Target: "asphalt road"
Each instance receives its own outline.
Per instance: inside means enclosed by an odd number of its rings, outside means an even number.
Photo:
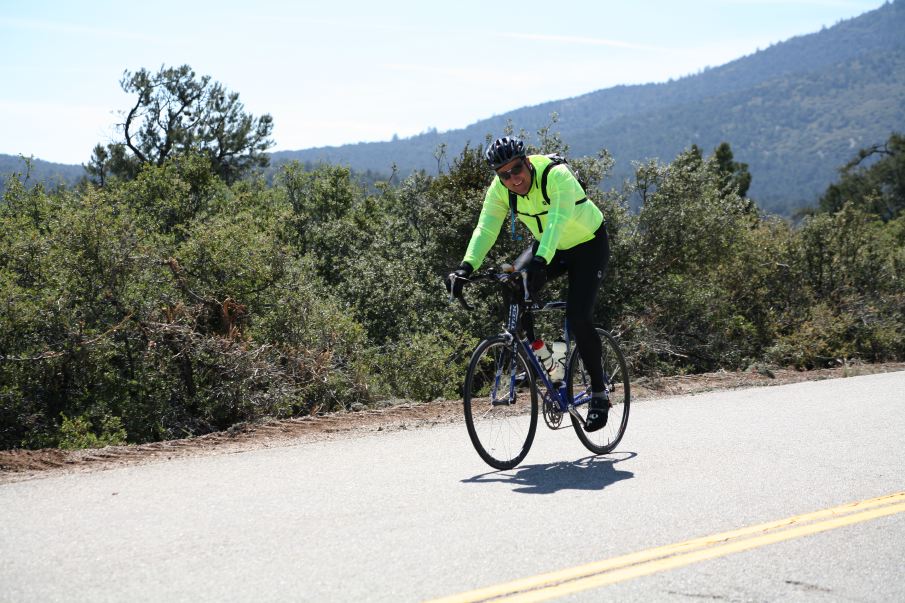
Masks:
[[[841,379],[644,401],[633,406],[627,435],[616,454],[590,458],[570,429],[553,432],[541,426],[532,450],[520,468],[504,472],[492,472],[472,449],[463,424],[224,455],[189,458],[85,474],[60,475],[0,486],[0,601],[417,601],[442,597],[702,537],[905,491],[905,371]],[[888,506],[886,515],[670,568],[655,566],[649,574],[563,595],[562,600],[905,601],[905,513]]]

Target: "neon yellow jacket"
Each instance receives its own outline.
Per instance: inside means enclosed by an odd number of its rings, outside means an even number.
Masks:
[[[527,226],[539,243],[538,254],[550,264],[557,250],[568,249],[592,239],[603,221],[603,214],[596,205],[588,200],[581,186],[566,165],[555,165],[548,173],[546,189],[550,202],[544,200],[540,181],[544,168],[553,160],[544,155],[533,155],[528,157],[534,168],[534,180],[526,196],[517,196],[517,217]],[[463,259],[475,269],[479,267],[496,240],[509,210],[509,192],[497,175],[487,190],[480,215]]]

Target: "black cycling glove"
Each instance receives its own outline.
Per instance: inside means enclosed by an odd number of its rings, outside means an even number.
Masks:
[[[445,281],[447,291],[454,297],[460,297],[465,280],[473,272],[473,268],[468,263],[464,262],[457,269],[448,275]]]
[[[542,257],[535,255],[528,264],[525,269],[528,275],[528,287],[529,291],[532,295],[536,293],[543,287],[547,280],[547,261]]]

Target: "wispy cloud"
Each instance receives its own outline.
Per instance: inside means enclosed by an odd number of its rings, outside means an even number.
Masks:
[[[162,39],[142,33],[133,31],[108,28],[101,28],[55,21],[11,18],[0,18],[0,28],[4,28],[51,33],[71,34],[103,38],[114,38],[145,42],[162,42]]]
[[[474,78],[495,77],[499,74],[496,70],[488,68],[447,67],[431,64],[396,63],[385,63],[380,66],[386,70],[437,75],[461,78]]]
[[[571,44],[601,46],[637,50],[664,51],[669,50],[665,48],[639,44],[610,39],[575,36],[508,32],[503,32],[496,35],[508,38],[547,42],[553,42]]]

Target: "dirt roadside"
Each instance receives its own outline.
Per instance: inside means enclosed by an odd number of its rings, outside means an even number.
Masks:
[[[53,449],[0,451],[0,484],[65,474],[103,470],[124,466],[150,463],[191,456],[238,453],[263,448],[270,448],[344,438],[352,438],[374,433],[427,428],[439,424],[454,423],[462,420],[461,401],[398,404],[384,408],[240,425],[223,432],[177,440],[147,444],[72,451]],[[742,372],[723,372],[662,378],[654,380],[642,378],[632,383],[632,402],[640,402],[650,399],[748,387],[765,386],[905,370],[905,363],[847,365],[843,367],[803,372],[785,369]]]

